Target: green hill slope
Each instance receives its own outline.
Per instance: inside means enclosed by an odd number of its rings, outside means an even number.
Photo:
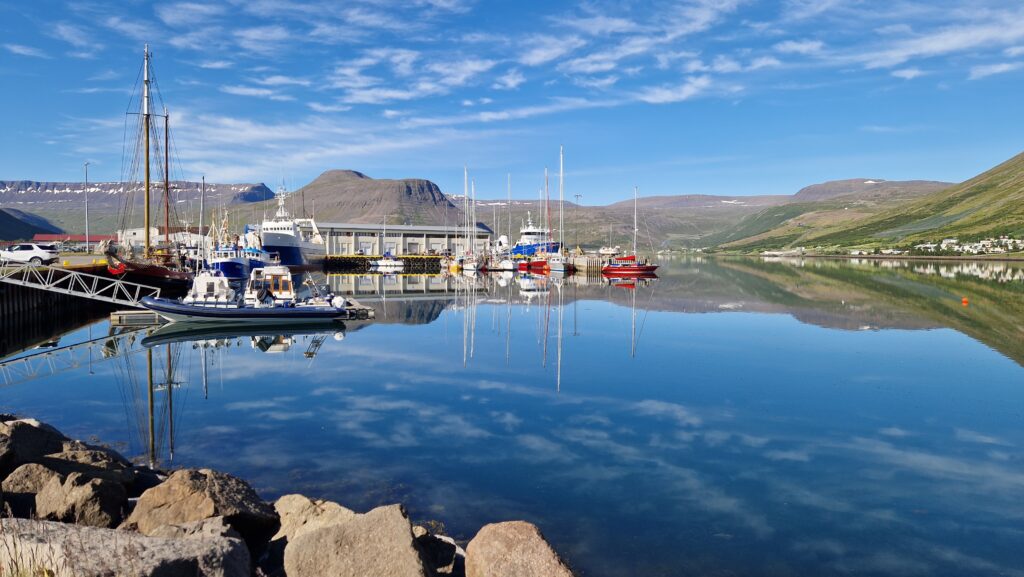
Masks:
[[[792,222],[787,222],[759,235],[728,244],[727,248],[738,250],[755,250],[788,246],[823,246],[862,247],[909,244],[948,237],[970,240],[999,235],[1024,236],[1024,153],[986,172],[967,181],[898,205],[850,220],[834,223],[822,222],[794,236]]]
[[[45,219],[33,214],[15,209],[0,209],[0,240],[6,241],[15,240],[30,240],[36,233],[60,233],[60,229],[54,226]]]

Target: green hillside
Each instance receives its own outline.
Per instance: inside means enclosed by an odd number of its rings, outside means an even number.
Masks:
[[[1003,235],[1024,236],[1024,153],[966,182],[854,219],[835,222],[822,221],[816,226],[808,225],[805,230],[796,230],[790,220],[770,230],[726,245],[729,249],[747,251],[796,246],[823,246],[862,247],[904,245],[950,237],[971,240]]]

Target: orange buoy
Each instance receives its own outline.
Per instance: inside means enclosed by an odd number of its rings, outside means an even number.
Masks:
[[[966,307],[969,306],[969,301],[967,297],[963,297],[962,300],[962,306]]]

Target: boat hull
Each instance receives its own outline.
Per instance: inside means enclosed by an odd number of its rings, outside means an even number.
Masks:
[[[659,265],[608,265],[602,268],[602,274],[606,276],[617,277],[629,277],[649,275],[653,275],[657,269]]]
[[[213,323],[249,323],[272,324],[276,323],[287,324],[318,323],[334,320],[342,320],[349,317],[348,311],[327,306],[323,307],[273,307],[261,308],[230,306],[202,306],[188,305],[170,299],[146,297],[141,300],[141,305],[168,320],[174,322]]]
[[[263,240],[263,248],[266,252],[278,254],[282,265],[291,266],[309,266],[313,267],[322,265],[326,257],[326,247],[321,244],[302,241],[298,241],[294,236],[276,233],[265,233]]]
[[[536,254],[557,253],[561,251],[561,243],[555,242],[540,243],[524,245],[516,245],[511,248],[510,254],[513,256],[532,256]]]

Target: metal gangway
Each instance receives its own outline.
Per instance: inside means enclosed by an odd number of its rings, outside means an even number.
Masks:
[[[160,292],[159,288],[48,265],[36,265],[0,259],[0,282],[106,302],[131,307],[141,308],[140,302],[143,297],[159,297]]]
[[[144,350],[139,344],[143,333],[137,330],[116,334],[106,335],[72,345],[24,355],[16,358],[0,361],[0,388],[81,368],[128,355]]]

